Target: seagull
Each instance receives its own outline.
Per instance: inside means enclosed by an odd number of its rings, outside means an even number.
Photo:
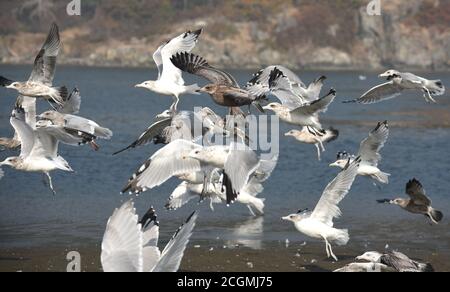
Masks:
[[[390,174],[382,172],[378,167],[378,165],[381,159],[380,150],[383,148],[389,137],[389,126],[387,120],[383,123],[379,123],[375,129],[370,133],[369,137],[362,141],[358,155],[362,160],[361,165],[358,171],[358,175],[371,177],[375,181],[382,184],[388,184],[389,180]],[[346,165],[349,158],[353,160],[355,156],[349,156],[349,154],[345,152],[340,152],[337,156],[337,161],[329,166],[334,167],[344,168]]]
[[[292,92],[298,96],[293,101],[299,106],[319,99],[324,83],[327,78],[326,76],[319,77],[308,86],[306,86],[298,76],[290,70],[282,66],[270,66],[255,74],[253,79],[247,84],[247,89],[256,95],[262,95],[267,94],[270,89],[270,84],[276,76],[280,75],[285,77],[286,86],[288,86]],[[286,101],[286,99],[292,99],[292,96],[287,96],[280,91],[274,92],[282,101]]]
[[[261,96],[255,96],[248,91],[241,88],[239,84],[233,76],[228,73],[213,67],[203,58],[199,56],[185,52],[186,53],[176,53],[171,59],[172,63],[181,70],[201,77],[207,80],[211,83],[198,90],[198,92],[206,93],[210,95],[216,104],[227,107],[238,107],[254,105],[258,110],[263,111],[259,103],[265,97]]]
[[[381,203],[385,203],[399,206],[403,209],[411,213],[416,214],[420,214],[424,215],[430,219],[434,224],[439,224],[442,220],[444,216],[443,213],[433,208],[431,199],[427,196],[424,188],[420,182],[416,179],[412,179],[407,183],[406,188],[406,192],[410,197],[410,199],[404,199],[400,198],[391,200],[392,199],[380,200],[377,202]]]
[[[314,144],[317,149],[318,156],[318,160],[321,161],[321,154],[326,151],[324,145],[325,143],[329,143],[336,140],[339,136],[339,131],[333,128],[331,128],[323,133],[319,133],[313,129],[309,127],[305,127],[300,131],[296,130],[292,130],[285,134],[286,137],[294,137],[298,141],[302,143],[309,144]]]
[[[157,152],[138,169],[129,180],[122,193],[129,192],[139,194],[153,188],[160,186],[172,177],[178,177],[182,179],[193,174],[203,173],[204,182],[205,186],[209,180],[208,177],[212,170],[217,168],[224,169],[224,185],[230,186],[227,190],[227,203],[229,204],[237,198],[237,196],[247,183],[251,176],[256,170],[260,163],[258,156],[246,146],[238,143],[233,143],[229,146],[214,146],[204,147],[193,142],[185,140],[179,139],[167,145]]]
[[[172,96],[174,100],[174,107],[176,110],[178,105],[180,96],[186,94],[197,94],[197,90],[200,88],[197,84],[186,86],[180,70],[173,65],[170,59],[175,54],[183,52],[191,52],[195,47],[202,32],[202,29],[193,32],[189,31],[179,36],[160,46],[154,54],[153,58],[158,68],[159,73],[157,81],[146,81],[135,86],[138,88],[144,88],[162,95]]]
[[[152,207],[139,222],[133,202],[130,200],[114,211],[108,222],[102,243],[101,261],[104,272],[178,272],[185,250],[190,239],[198,216],[196,211],[189,217],[185,224],[180,227],[162,252],[158,249],[159,233],[159,225],[155,212]]]
[[[100,126],[95,122],[81,117],[69,114],[65,114],[60,112],[54,111],[47,111],[38,116],[43,120],[51,121],[53,125],[58,126],[88,134],[95,137],[108,140],[112,138],[113,134],[111,130],[104,128]]]
[[[21,142],[21,152],[19,157],[10,157],[0,163],[0,167],[4,165],[9,166],[19,171],[32,172],[40,172],[44,173],[48,180],[49,186],[54,195],[56,195],[52,182],[50,172],[56,170],[60,170],[68,172],[74,172],[66,160],[57,154],[58,150],[58,141],[46,128],[41,128],[34,130],[25,122],[25,111],[21,108],[16,108],[13,112],[10,121],[16,132],[17,132]]]
[[[386,77],[388,81],[371,89],[361,97],[352,101],[347,101],[344,103],[352,103],[371,104],[380,102],[398,97],[406,90],[418,90],[423,91],[425,100],[429,103],[436,103],[436,100],[431,96],[441,96],[445,94],[445,88],[441,80],[429,80],[410,73],[402,73],[396,70],[388,70],[388,71],[378,76],[382,78]]]
[[[220,169],[216,169],[209,185],[205,193],[203,182],[195,183],[184,181],[173,191],[166,205],[166,209],[171,210],[175,210],[179,209],[194,199],[200,199],[201,201],[206,197],[210,199],[211,203],[211,209],[214,211],[213,204],[227,203],[227,196],[222,184],[223,176]],[[270,177],[278,162],[278,155],[274,155],[270,160],[261,160],[259,167],[251,177],[249,181],[237,197],[236,202],[246,205],[249,210],[251,215],[255,217],[264,215],[265,199],[256,197],[264,191],[263,183]]]
[[[331,243],[335,243],[340,246],[346,245],[349,240],[348,230],[341,230],[334,228],[333,219],[341,216],[341,212],[338,205],[345,197],[350,190],[357,175],[358,169],[362,160],[358,158],[351,162],[349,160],[347,165],[343,171],[328,185],[314,211],[310,212],[300,211],[296,214],[290,215],[281,219],[293,222],[298,231],[310,237],[323,240],[325,241],[328,258],[333,257],[334,261],[338,261],[337,257],[333,254]]]
[[[33,98],[43,98],[59,105],[63,104],[68,95],[68,91],[66,87],[61,87],[57,88],[52,86],[54,76],[56,67],[56,61],[61,45],[58,26],[54,23],[51,27],[47,40],[40,51],[35,60],[32,73],[28,81],[22,82],[16,82],[0,76],[0,86],[15,90],[21,95]]]
[[[376,252],[368,252],[363,255],[356,258],[357,260],[362,261],[367,261],[373,263],[379,263],[388,267],[398,272],[434,272],[434,268],[429,264],[420,263],[411,259],[405,255],[399,252],[395,252],[382,253]]]
[[[356,263],[351,263],[343,267],[334,271],[336,273],[366,273],[371,272],[369,273],[378,272],[396,272],[396,270],[383,264],[379,263],[366,263],[354,262]]]

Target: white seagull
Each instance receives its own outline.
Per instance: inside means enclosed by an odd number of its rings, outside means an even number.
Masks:
[[[378,165],[382,157],[379,152],[383,148],[389,137],[389,126],[387,120],[383,123],[379,123],[375,129],[370,133],[369,137],[362,141],[358,155],[362,159],[361,165],[358,171],[358,175],[372,178],[373,180],[382,184],[388,184],[389,180],[390,174],[382,172],[379,168]],[[335,167],[344,168],[346,165],[349,158],[352,160],[356,156],[349,156],[349,154],[345,152],[339,152],[337,158],[338,160],[329,167]]]
[[[318,132],[313,129],[309,127],[304,127],[301,131],[297,130],[292,130],[285,134],[286,137],[292,137],[301,143],[310,144],[314,145],[317,148],[318,160],[321,161],[321,154],[326,151],[324,144],[329,143],[336,140],[339,136],[339,131],[333,128],[331,128],[322,132]]]
[[[347,195],[351,188],[357,175],[361,160],[358,158],[352,162],[348,161],[346,168],[328,185],[315,209],[312,213],[301,211],[297,214],[290,215],[281,219],[293,222],[298,231],[310,237],[323,240],[325,241],[327,255],[338,261],[337,257],[333,254],[331,243],[343,246],[347,244],[349,240],[348,230],[342,230],[334,228],[333,219],[341,216],[341,212],[338,205]]]
[[[21,95],[33,98],[43,98],[59,105],[63,104],[68,95],[67,87],[62,87],[56,88],[52,86],[54,76],[56,67],[56,61],[61,45],[58,26],[53,24],[47,39],[45,43],[36,58],[34,63],[34,67],[31,75],[28,81],[24,82],[15,82],[4,77],[0,77],[0,85],[10,89],[16,90]]]
[[[235,200],[242,189],[244,188],[251,176],[258,168],[260,161],[256,153],[251,150],[246,146],[241,144],[233,143],[229,146],[216,146],[204,147],[193,142],[180,139],[172,142],[157,152],[144,164],[139,169],[130,179],[128,183],[122,191],[122,193],[129,192],[138,194],[154,188],[160,186],[172,177],[178,177],[183,180],[187,176],[203,173],[205,186],[209,180],[208,176],[216,168],[224,169],[224,184],[233,185],[227,189],[227,202],[228,204]]]
[[[377,202],[396,205],[409,212],[415,214],[419,214],[424,215],[431,220],[434,224],[439,224],[442,220],[444,216],[442,212],[437,210],[432,207],[432,203],[431,199],[427,196],[424,188],[420,182],[416,179],[412,179],[407,183],[406,188],[406,193],[411,199],[405,199],[401,198],[380,200]]]
[[[411,73],[402,73],[396,70],[388,70],[388,71],[378,76],[381,77],[386,77],[389,81],[371,89],[361,97],[352,101],[347,101],[344,103],[352,103],[371,104],[380,102],[398,97],[406,90],[418,90],[423,91],[425,100],[429,103],[436,103],[435,99],[431,96],[441,96],[445,94],[445,88],[441,80],[429,80],[415,75]]]
[[[193,213],[186,222],[175,234],[162,252],[158,249],[159,233],[159,225],[154,210],[150,209],[140,222],[132,201],[128,201],[119,208],[115,210],[108,222],[102,243],[101,261],[104,272],[177,272],[179,268],[197,220],[197,213]]]
[[[146,81],[140,84],[136,85],[136,87],[148,89],[159,94],[171,96],[174,98],[174,108],[176,111],[180,96],[186,94],[198,94],[197,91],[201,88],[196,84],[185,87],[185,82],[182,76],[182,71],[173,65],[171,58],[178,53],[191,52],[195,47],[202,32],[202,29],[193,32],[189,31],[179,36],[160,46],[154,54],[153,58],[158,68],[159,73],[157,81]]]
[[[13,111],[10,121],[16,132],[17,132],[21,142],[21,152],[19,157],[10,157],[0,163],[0,167],[4,165],[9,166],[19,171],[32,172],[43,172],[47,178],[50,188],[55,195],[56,193],[53,187],[52,180],[49,172],[56,170],[60,170],[68,172],[73,172],[67,161],[60,156],[58,156],[58,141],[46,128],[40,128],[33,130],[25,121],[25,113],[23,109],[18,108]]]

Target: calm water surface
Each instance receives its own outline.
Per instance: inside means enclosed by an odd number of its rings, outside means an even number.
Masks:
[[[83,97],[81,115],[93,119],[114,131],[114,138],[110,141],[99,141],[103,149],[96,153],[87,148],[60,147],[60,153],[77,170],[75,174],[53,173],[54,182],[58,195],[54,198],[43,184],[41,175],[22,173],[5,168],[6,175],[0,182],[0,248],[47,247],[59,247],[76,248],[100,243],[108,217],[129,197],[118,195],[131,173],[148,157],[159,148],[149,146],[114,157],[110,155],[136,138],[149,124],[155,114],[164,111],[170,104],[170,98],[159,96],[133,87],[138,83],[156,76],[156,72],[143,69],[111,69],[60,67],[55,84],[63,84],[79,87]],[[325,186],[337,175],[337,170],[328,167],[339,150],[357,151],[360,142],[379,121],[388,119],[395,121],[422,121],[425,117],[415,115],[416,111],[439,109],[450,110],[448,95],[439,99],[440,105],[427,105],[418,93],[374,106],[343,105],[340,101],[358,97],[367,89],[379,82],[374,73],[349,72],[307,72],[300,75],[306,83],[323,74],[329,77],[324,90],[334,87],[338,92],[338,101],[333,104],[326,116],[329,126],[335,125],[341,132],[339,140],[327,146],[327,151],[322,162],[317,161],[315,147],[298,144],[281,136],[281,161],[261,196],[266,198],[266,216],[255,220],[250,217],[247,208],[238,204],[229,208],[217,204],[215,213],[209,210],[209,204],[198,205],[193,203],[178,211],[170,212],[164,210],[164,205],[169,195],[179,182],[174,180],[137,198],[136,203],[139,212],[145,212],[152,204],[159,212],[163,240],[167,240],[180,223],[195,209],[200,209],[200,219],[193,238],[197,242],[218,240],[258,249],[288,239],[292,242],[302,242],[307,239],[296,232],[291,224],[281,222],[280,217],[294,212],[301,208],[314,208]],[[364,178],[358,178],[351,192],[341,206],[344,216],[335,223],[338,228],[348,228],[352,237],[351,245],[389,244],[400,249],[412,244],[450,254],[450,227],[447,219],[439,226],[431,227],[423,217],[410,215],[394,207],[377,205],[376,199],[403,195],[406,181],[414,177],[420,178],[433,199],[435,206],[450,217],[450,157],[449,152],[450,128],[420,127],[392,127],[390,140],[383,151],[382,170],[392,173],[391,184],[380,189]],[[13,134],[9,121],[9,115],[16,96],[11,92],[0,88],[0,136],[9,136]],[[205,105],[217,109],[207,96],[186,96],[179,107],[190,110],[195,106]],[[29,73],[29,67],[0,66],[0,71],[13,79],[24,79]],[[428,77],[441,79],[450,87],[450,74],[423,74]],[[235,72],[236,77],[244,84],[252,72]],[[425,118],[439,124],[439,116],[430,115]],[[0,152],[0,160],[14,154],[10,152]],[[358,75],[368,75],[368,80],[360,81]],[[292,128],[282,126],[281,134]],[[398,117],[397,112],[407,113]],[[196,81],[189,77],[189,82]]]

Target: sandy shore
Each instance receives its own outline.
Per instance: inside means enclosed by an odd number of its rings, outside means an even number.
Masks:
[[[255,250],[237,247],[233,248],[209,245],[193,245],[187,250],[180,271],[191,272],[203,272],[207,271],[220,272],[328,272],[339,268],[353,261],[355,257],[361,254],[361,249],[335,248],[335,252],[341,261],[336,263],[330,260],[326,259],[324,247],[319,243],[313,243],[303,246],[302,244],[296,243],[287,248],[280,243],[271,247],[267,247],[261,250]],[[52,248],[36,248],[28,249],[0,250],[0,272],[65,272],[68,262],[66,258],[68,249]],[[438,252],[415,249],[410,249],[404,252],[412,258],[431,263],[438,272],[450,272],[450,255],[439,254]],[[99,247],[87,247],[76,250],[81,254],[82,272],[101,272]]]

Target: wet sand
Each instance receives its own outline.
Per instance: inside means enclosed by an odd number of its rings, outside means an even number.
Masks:
[[[274,244],[261,250],[253,250],[236,246],[232,248],[221,246],[217,243],[209,245],[205,242],[192,245],[186,252],[181,268],[182,272],[203,272],[207,271],[222,272],[329,272],[342,267],[347,264],[354,261],[355,257],[361,254],[366,250],[384,250],[385,247],[371,248],[367,249],[362,247],[336,247],[334,250],[340,261],[336,263],[326,258],[325,247],[320,243],[294,243],[287,247],[283,243]],[[68,262],[66,258],[68,249],[50,248],[40,248],[38,249],[28,249],[0,250],[0,272],[65,272]],[[424,262],[431,263],[437,272],[450,272],[450,255],[440,253],[430,250],[423,250],[412,247],[407,250],[400,250],[412,258]],[[82,256],[81,264],[83,272],[101,272],[99,247],[85,247],[77,250]]]

